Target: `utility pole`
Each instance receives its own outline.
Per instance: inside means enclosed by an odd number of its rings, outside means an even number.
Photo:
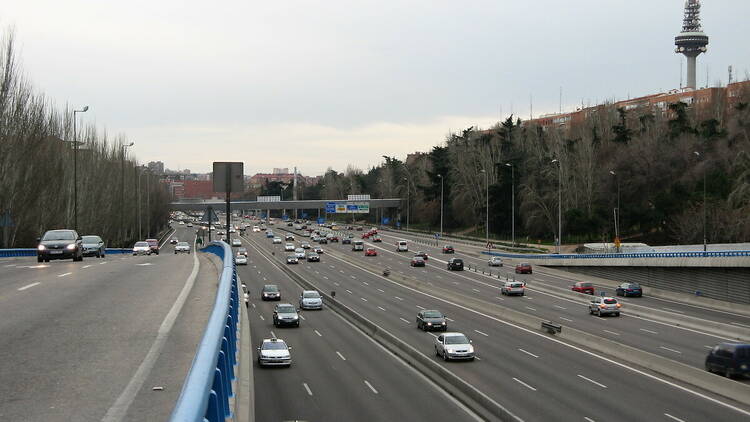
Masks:
[[[707,250],[707,215],[706,204],[707,200],[706,179],[706,169],[708,163],[704,162],[703,177],[703,249],[705,253]],[[701,153],[694,151],[694,153],[699,159],[702,157]]]
[[[559,189],[558,190],[558,234],[557,238],[556,247],[557,254],[560,254],[562,237],[561,233],[562,229],[561,218],[561,205],[562,201],[561,197],[562,187],[562,183],[561,162],[557,159],[553,159],[550,163],[557,163],[559,171],[558,174]]]
[[[514,177],[514,167],[512,163],[506,163],[505,165],[511,168],[512,184],[512,202],[511,200],[512,208],[512,246],[515,247],[515,203],[514,205],[515,197],[515,193],[514,188],[515,190]]]
[[[610,174],[614,176],[616,180],[617,188],[617,203],[614,214],[615,236],[616,252],[620,253],[620,238],[619,234],[620,222],[620,213],[621,215],[620,207],[620,180],[618,176],[615,171],[610,171]]]
[[[74,188],[74,229],[77,233],[78,229],[77,223],[78,221],[78,208],[77,203],[78,199],[77,192],[78,181],[77,174],[77,153],[78,149],[77,134],[77,130],[76,126],[77,122],[77,118],[76,113],[82,113],[87,112],[89,108],[88,106],[84,106],[81,110],[74,110],[73,113],[74,114],[73,127],[74,132],[73,135],[74,161],[74,176],[73,180]]]
[[[121,237],[120,242],[123,247],[126,246],[125,242],[127,235],[125,228],[124,219],[124,211],[125,207],[124,192],[125,185],[124,181],[125,169],[125,163],[126,149],[134,145],[131,141],[129,144],[122,144],[121,165],[121,188],[120,221],[120,229]]]
[[[443,223],[444,201],[444,177],[440,174],[436,175],[440,178],[441,184],[441,190],[440,211],[440,236],[442,239],[443,235]]]

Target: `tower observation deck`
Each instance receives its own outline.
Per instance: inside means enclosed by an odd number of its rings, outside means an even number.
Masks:
[[[707,51],[706,47],[709,42],[708,36],[702,31],[700,19],[700,0],[686,0],[684,14],[682,30],[675,38],[676,53],[685,55],[687,59],[687,80],[686,87],[696,89],[696,59],[698,55]]]

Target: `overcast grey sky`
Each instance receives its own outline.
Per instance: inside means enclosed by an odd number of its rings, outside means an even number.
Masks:
[[[674,37],[681,28],[684,0],[634,0],[356,1],[160,1],[5,0],[0,6],[0,25],[14,27],[25,72],[37,88],[59,104],[88,105],[92,108],[82,117],[114,134],[123,133],[136,144],[133,150],[139,161],[162,160],[167,167],[209,172],[212,160],[245,161],[246,174],[269,170],[273,167],[297,167],[306,175],[320,174],[329,166],[341,171],[349,164],[365,169],[380,162],[382,154],[403,158],[408,152],[425,151],[442,142],[447,132],[475,125],[487,127],[512,112],[528,119],[530,94],[535,115],[557,111],[561,86],[564,109],[573,109],[581,104],[638,96],[679,87],[681,57],[674,53]],[[702,22],[710,41],[708,53],[698,58],[698,82],[705,86],[707,65],[711,84],[727,81],[727,67],[734,64],[735,74],[744,79],[750,67],[747,18],[750,14],[749,0],[703,0]]]

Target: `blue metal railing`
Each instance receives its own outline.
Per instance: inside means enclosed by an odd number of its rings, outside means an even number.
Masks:
[[[613,258],[617,259],[624,258],[688,258],[733,257],[746,257],[750,256],[750,251],[717,251],[705,252],[701,251],[697,252],[658,252],[636,253],[620,253],[598,254],[516,254],[508,253],[483,251],[482,254],[512,258],[530,259],[609,259]]]
[[[0,249],[0,258],[10,257],[37,256],[37,248],[17,248],[15,249]],[[108,254],[119,254],[132,253],[132,248],[106,248],[105,251]]]
[[[235,378],[235,371],[237,363],[237,325],[240,302],[238,293],[236,269],[231,247],[223,242],[212,242],[200,251],[213,253],[223,259],[223,267],[219,281],[219,287],[214,306],[201,341],[170,419],[174,422],[223,422],[229,417],[233,417],[228,400],[235,395],[232,390],[232,382]]]

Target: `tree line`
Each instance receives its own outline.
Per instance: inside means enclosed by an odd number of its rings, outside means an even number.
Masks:
[[[75,218],[74,173],[77,173],[77,229],[80,235],[95,234],[101,236],[110,247],[131,246],[133,242],[149,234],[154,235],[167,223],[170,199],[158,176],[145,171],[127,152],[128,140],[123,136],[111,137],[91,124],[79,125],[75,139],[73,132],[73,110],[68,106],[58,109],[44,93],[39,93],[24,76],[16,52],[13,31],[6,31],[0,46],[0,231],[0,247],[35,247],[37,238],[47,230],[59,228],[73,228]],[[77,172],[73,168],[77,157]],[[77,152],[73,144],[78,143]]]

